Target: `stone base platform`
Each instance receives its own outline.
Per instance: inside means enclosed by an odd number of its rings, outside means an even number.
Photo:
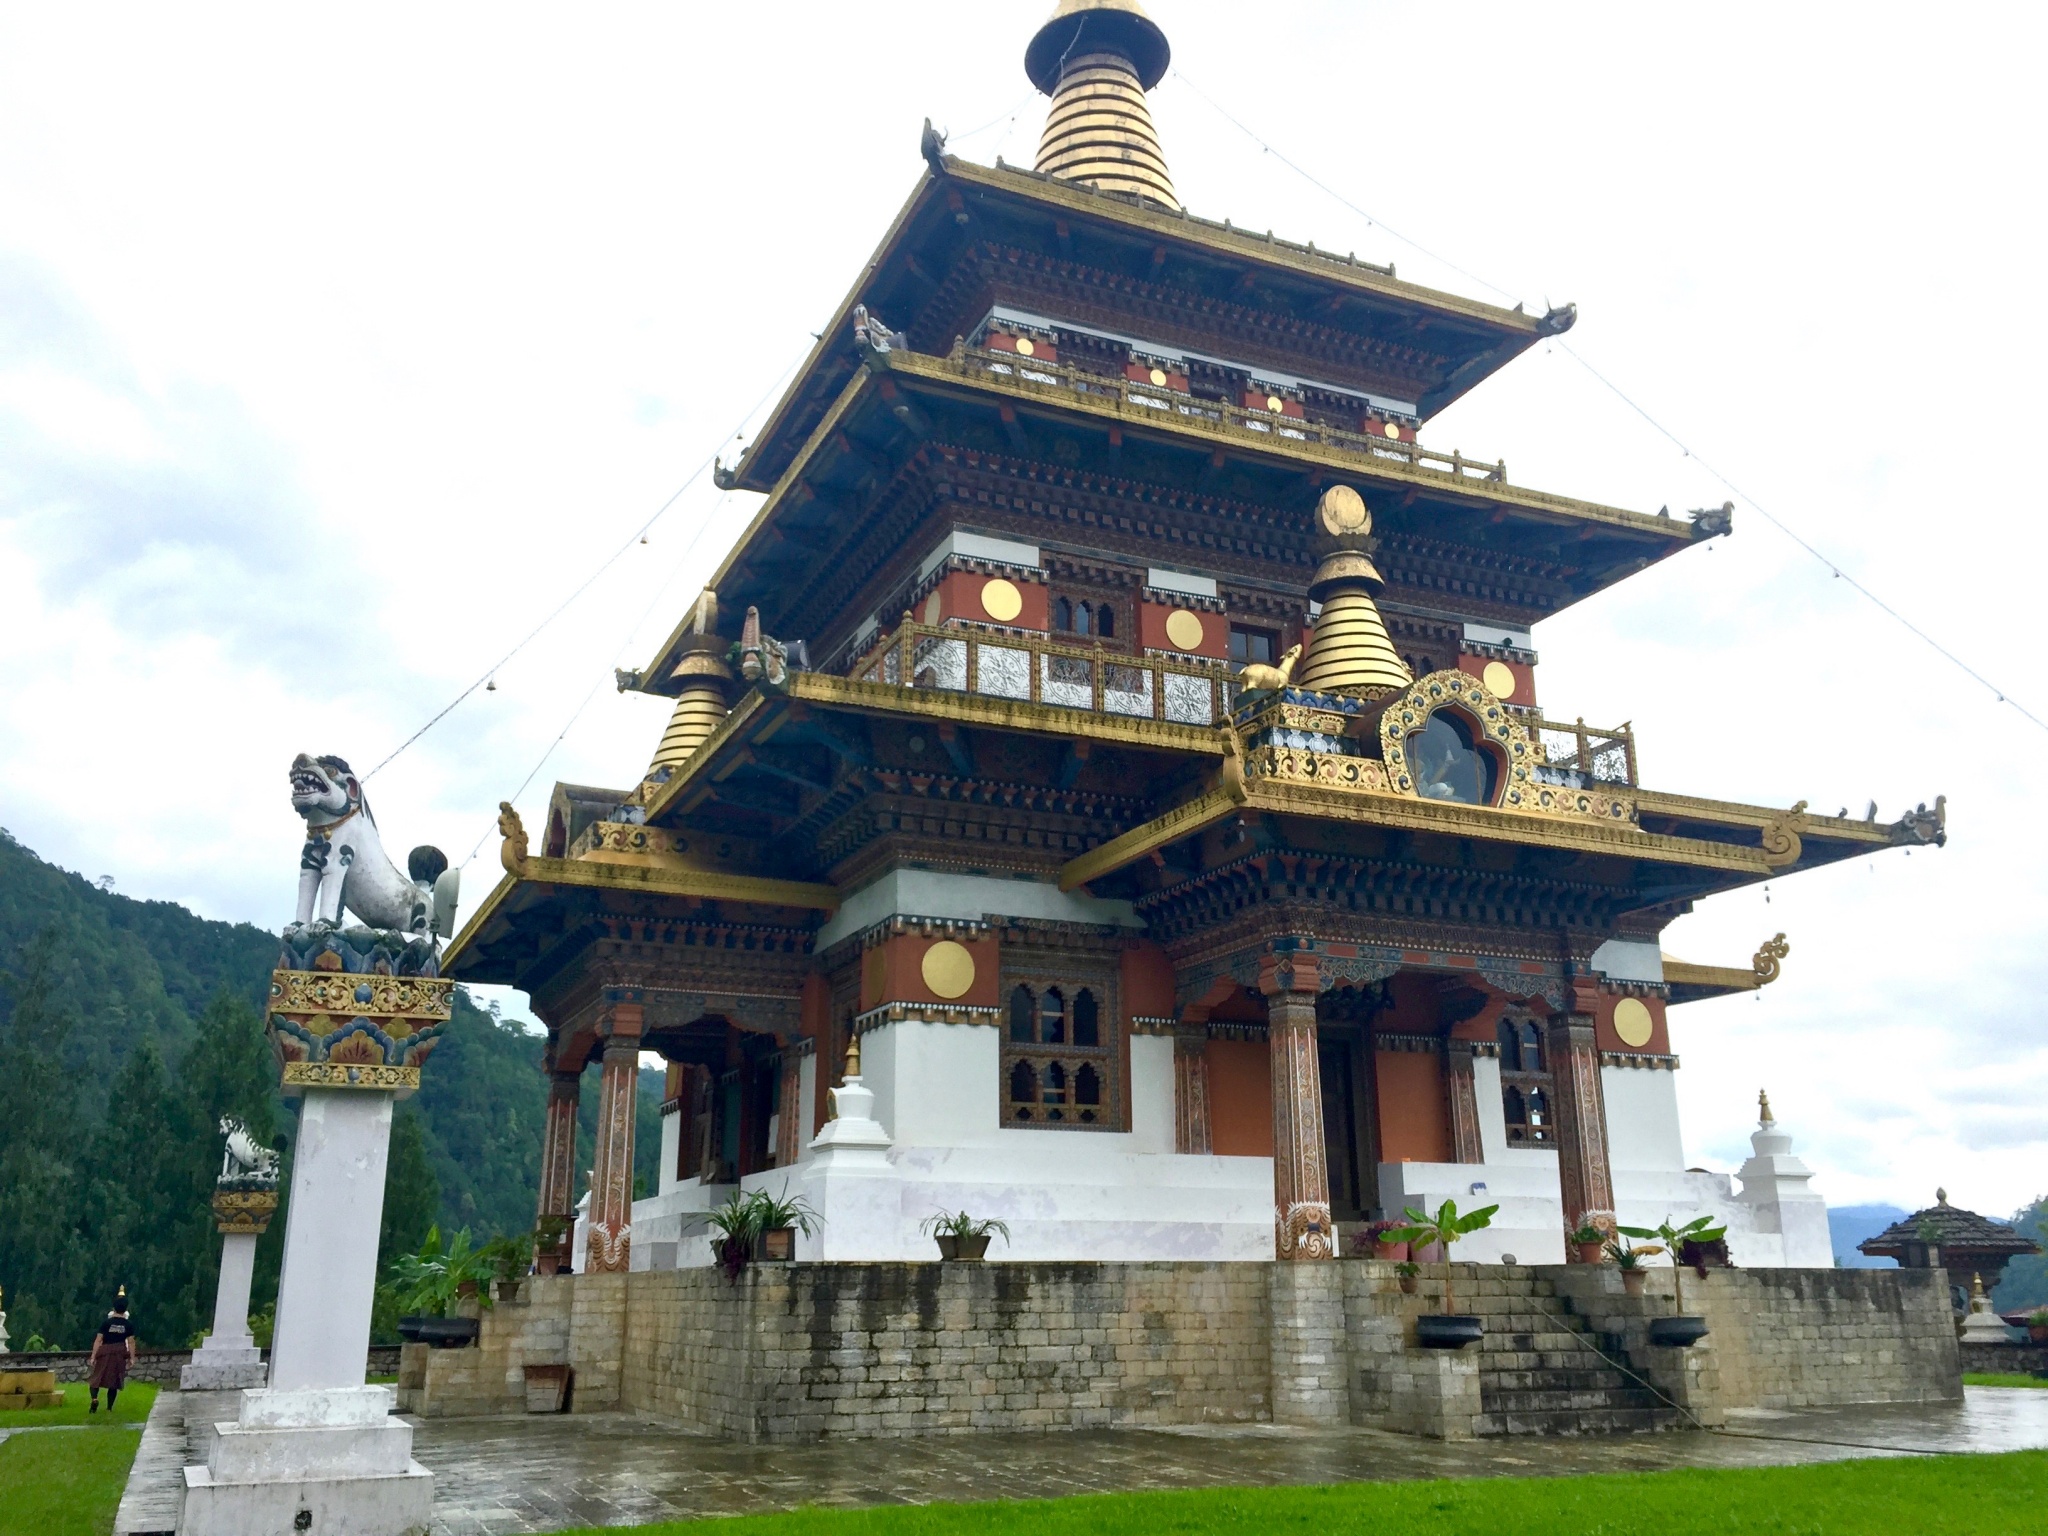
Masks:
[[[1483,1318],[1484,1343],[1445,1359],[1414,1347],[1416,1318],[1441,1307],[1441,1271],[1405,1295],[1391,1264],[1350,1260],[1326,1263],[833,1263],[753,1266],[735,1285],[711,1269],[532,1278],[484,1316],[478,1346],[454,1351],[406,1347],[398,1407],[423,1419],[525,1413],[527,1365],[568,1366],[571,1414],[626,1410],[746,1442],[1034,1430],[1260,1424],[1369,1427],[1433,1437],[1564,1434],[1722,1424],[1731,1412],[1890,1402],[1955,1402],[1962,1389],[1945,1284],[1939,1271],[1745,1270],[1686,1277],[1686,1309],[1708,1318],[1709,1338],[1689,1351],[1651,1345],[1648,1324],[1674,1311],[1671,1270],[1655,1271],[1647,1296],[1627,1297],[1611,1267],[1458,1265],[1457,1309]]]

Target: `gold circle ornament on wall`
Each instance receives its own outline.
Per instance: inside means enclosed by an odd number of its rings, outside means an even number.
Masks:
[[[976,970],[973,954],[963,945],[953,940],[942,940],[931,945],[924,954],[921,965],[922,977],[928,989],[941,999],[952,1000],[965,995],[974,985]]]
[[[1624,997],[1616,1004],[1613,1017],[1615,1032],[1623,1043],[1632,1048],[1640,1048],[1649,1044],[1653,1036],[1654,1022],[1651,1012],[1643,1002],[1633,997]]]
[[[1148,376],[1150,383],[1156,387],[1162,387],[1166,385],[1168,377],[1164,370],[1154,366],[1150,371]]]
[[[981,605],[989,617],[998,622],[1010,622],[1018,617],[1023,607],[1022,594],[1017,585],[1006,579],[998,577],[987,581],[981,589],[980,598]]]
[[[923,622],[928,625],[937,625],[943,613],[943,601],[940,593],[935,591],[928,596],[923,612]]]
[[[1517,689],[1518,681],[1515,672],[1504,663],[1496,660],[1487,662],[1483,670],[1481,679],[1485,687],[1498,698],[1505,700],[1511,699]]]
[[[1278,413],[1284,409],[1284,403],[1278,395],[1268,395],[1266,401],[1266,408],[1269,412]]]
[[[1035,355],[1035,344],[1027,337],[1021,337],[1016,340],[1015,349],[1020,355],[1028,357]]]
[[[1386,438],[1398,440],[1400,436],[1400,428],[1398,424],[1390,421],[1385,423],[1383,429]]]
[[[1200,616],[1186,608],[1177,608],[1168,615],[1165,626],[1166,635],[1171,644],[1184,651],[1195,651],[1202,645],[1204,638],[1204,627]]]
[[[1371,515],[1358,492],[1348,485],[1336,484],[1324,491],[1317,505],[1317,514],[1323,530],[1332,537],[1369,534],[1371,528]]]

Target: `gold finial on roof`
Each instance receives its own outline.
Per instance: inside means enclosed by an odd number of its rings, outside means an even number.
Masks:
[[[1027,49],[1024,67],[1034,86],[1053,98],[1035,165],[1037,171],[1105,190],[1135,195],[1177,210],[1179,206],[1144,94],[1164,76],[1171,55],[1166,38],[1135,0],[1061,0],[1052,17],[1038,30]]]
[[[1760,1113],[1760,1123],[1774,1123],[1774,1117],[1768,1097],[1767,1090],[1760,1090],[1758,1098]]]
[[[1372,514],[1355,488],[1338,483],[1325,490],[1317,503],[1316,522],[1325,552],[1306,594],[1323,606],[1311,632],[1307,653],[1295,672],[1292,685],[1307,691],[1375,695],[1412,685],[1413,675],[1397,653],[1373,598],[1385,584],[1370,557]]]
[[[1981,1272],[1973,1272],[1972,1287],[1972,1300],[1984,1298],[1986,1293],[1984,1289]]]
[[[1947,1195],[1945,1188],[1938,1187],[1937,1192],[1937,1204],[1944,1207],[1948,1205]]]
[[[682,685],[669,721],[642,782],[668,780],[718,728],[729,712],[726,687],[733,677],[717,632],[718,608],[716,592],[708,588],[699,595],[687,622],[682,654],[670,677]]]
[[[850,1038],[842,1081],[860,1078],[861,1073],[860,1048],[860,1036],[856,1033]]]

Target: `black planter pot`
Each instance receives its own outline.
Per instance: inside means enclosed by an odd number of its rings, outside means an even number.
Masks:
[[[475,1318],[447,1318],[416,1316],[399,1319],[398,1330],[403,1341],[414,1343],[423,1343],[436,1348],[463,1348],[475,1344],[480,1330],[480,1320]]]
[[[1706,1336],[1709,1331],[1704,1317],[1691,1315],[1680,1315],[1650,1320],[1647,1337],[1652,1345],[1682,1348],[1690,1347]]]
[[[1475,1315],[1428,1314],[1417,1318],[1416,1340],[1418,1347],[1436,1349],[1459,1349],[1480,1341],[1483,1333],[1482,1319]]]

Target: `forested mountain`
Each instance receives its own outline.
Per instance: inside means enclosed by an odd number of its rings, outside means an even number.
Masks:
[[[279,940],[254,926],[207,921],[172,902],[134,900],[45,862],[0,829],[0,1279],[15,1350],[34,1336],[76,1348],[90,1335],[118,1283],[128,1285],[146,1341],[182,1346],[210,1321],[219,1243],[206,1205],[220,1157],[219,1115],[240,1114],[261,1139],[286,1138],[287,1176],[297,1105],[280,1097],[260,1013]],[[387,1186],[384,1256],[417,1245],[433,1222],[483,1238],[532,1226],[545,1089],[538,1064],[542,1040],[457,991],[454,1018],[416,1096],[398,1107]],[[641,1074],[636,1175],[651,1189],[658,1153],[660,1075]],[[284,1210],[259,1247],[254,1309],[260,1313],[274,1298]],[[586,1169],[594,1139],[596,1074],[583,1095],[579,1161]]]

